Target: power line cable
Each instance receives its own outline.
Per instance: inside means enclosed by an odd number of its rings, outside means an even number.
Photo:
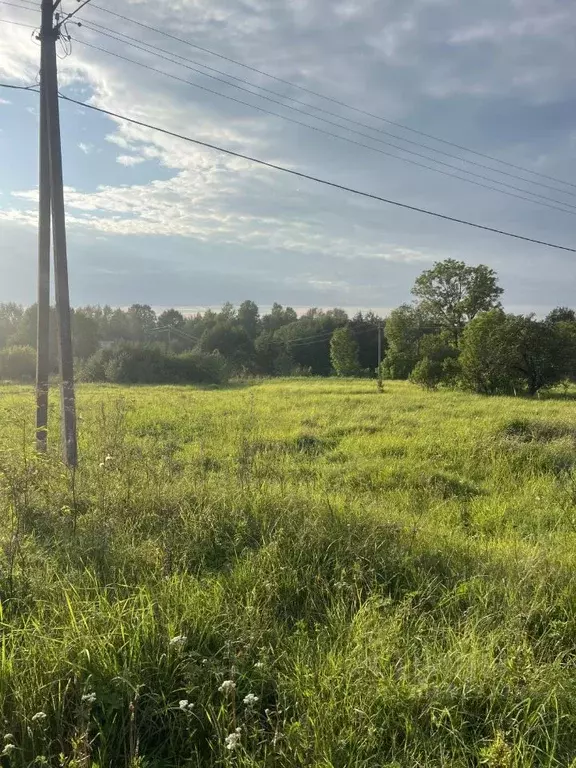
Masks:
[[[197,139],[162,128],[143,121],[72,98],[63,94],[59,94],[60,99],[95,112],[173,137],[192,144],[213,150],[300,178],[366,198],[407,210],[413,211],[444,220],[519,240],[536,244],[568,252],[576,253],[576,248],[569,247],[503,230],[440,213],[363,191],[256,158]],[[25,91],[31,89],[26,87],[0,83],[0,87],[5,87]]]
[[[0,19],[0,23],[3,23],[22,27],[34,30],[39,28],[35,26],[13,20],[4,19]]]
[[[465,163],[530,184],[575,197],[576,192],[565,190],[509,172],[494,168],[485,164],[412,140],[308,103],[277,92],[197,61],[167,50],[117,31],[113,35],[108,28],[95,22],[82,20],[82,25],[90,30],[122,43],[128,41],[133,47],[148,53],[154,52],[171,63],[176,63],[173,58],[198,66],[272,95],[295,103],[308,108],[392,138]],[[267,98],[260,94],[192,67],[186,66],[192,71],[262,98]],[[316,119],[322,119],[316,116],[272,99],[266,99],[286,108],[300,112]],[[336,125],[347,130],[354,130],[340,124],[336,124],[331,121],[325,121],[332,125]],[[356,131],[352,131],[376,141],[380,139]],[[472,172],[448,164],[448,166],[466,173]],[[496,183],[504,183],[490,177],[480,176]],[[438,163],[435,158],[419,155]],[[387,142],[380,142],[390,146],[396,146]],[[394,147],[404,151],[409,151],[401,147]],[[537,194],[527,190],[521,190],[531,194]],[[565,205],[564,201],[555,201]],[[160,54],[168,54],[169,58]]]
[[[67,22],[86,6],[92,0],[84,0],[84,2],[72,12],[68,14],[61,20],[57,26],[57,30],[58,29]]]
[[[22,10],[32,11],[36,13],[38,12],[38,9],[30,4],[31,5],[23,5],[19,3],[12,2],[9,0],[0,0],[0,4],[8,6]]]
[[[335,330],[342,327],[349,327],[347,326],[338,326],[330,331],[326,331],[313,336],[297,338],[293,340],[280,338],[278,340],[291,347],[309,346],[310,345],[325,342],[330,340]],[[350,328],[351,332],[355,335],[366,333],[373,333],[378,330],[378,326],[373,326],[373,327],[357,330]]]
[[[334,122],[311,114],[307,112],[275,100],[241,87],[222,79],[188,66],[187,68],[201,75],[214,79],[258,97],[266,99],[285,108],[298,112],[308,117],[315,119],[320,120],[336,127],[351,131],[371,140],[384,144],[398,150],[445,166],[461,173],[465,173],[491,182],[532,196],[547,201],[554,202],[559,204],[576,210],[576,206],[565,201],[560,200],[541,195],[528,189],[521,188],[495,179],[460,168],[420,153],[409,150],[403,147],[386,142],[377,138]],[[490,167],[434,148],[396,135],[351,119],[312,105],[306,105],[305,103],[289,97],[284,97],[276,92],[251,83],[247,81],[195,61],[200,66],[225,75],[237,81],[246,83],[252,87],[271,93],[282,98],[289,98],[296,103],[304,105],[321,112],[338,118],[367,128],[392,137],[400,141],[418,146],[433,152],[437,152],[444,155],[463,162],[467,162],[486,169],[492,172],[506,175],[524,182],[542,186],[560,193],[573,195],[576,194],[567,191],[561,190],[539,182],[533,182],[528,179],[496,169]],[[104,28],[96,29],[91,26],[92,24],[96,27],[102,27],[94,22],[90,22],[84,25],[93,31],[123,43],[122,39],[112,34]],[[146,46],[158,52],[167,53],[185,61],[190,61],[190,60],[167,51],[151,44],[145,43]],[[132,46],[147,53],[151,52],[139,45],[135,39],[123,33],[119,33],[123,38],[132,41]],[[87,0],[84,4],[66,17],[60,24],[61,26],[91,0]],[[11,3],[6,0],[0,0],[3,2],[14,7],[24,7]],[[171,63],[179,63],[168,57],[159,55],[163,58]],[[461,180],[466,180],[459,176],[452,174],[445,174]],[[119,55],[105,49],[99,49],[111,55]],[[270,112],[275,115],[283,119],[289,119],[285,116]],[[437,169],[426,166],[421,166],[427,169],[441,172]],[[144,67],[142,63],[131,60],[134,63]],[[214,92],[224,98],[230,98],[225,95]],[[528,198],[519,198],[533,202],[537,202]],[[407,160],[394,155],[388,155],[400,159]],[[202,87],[193,83],[188,83],[196,87]],[[89,46],[90,44],[85,41],[79,41]],[[169,77],[173,77],[168,73],[162,73]],[[350,140],[343,137],[337,137],[343,140]],[[255,105],[249,105],[253,108],[258,109]],[[69,51],[65,51],[65,55],[69,55]],[[356,142],[359,146],[365,146],[360,143]],[[503,192],[503,190],[496,189],[495,191]],[[304,124],[307,127],[312,128],[314,127]],[[30,7],[25,10],[32,10]],[[555,208],[558,209],[554,206],[546,206]]]
[[[91,8],[98,10],[162,35],[166,37],[254,72],[258,74],[346,108],[358,113],[439,142],[490,160],[521,171],[565,185],[576,188],[576,184],[514,164],[456,143],[410,127],[406,125],[356,107],[334,98],[269,73],[186,40],[158,28],[103,7],[93,2]]]
[[[559,206],[504,190],[497,187],[430,166],[411,159],[402,157],[392,153],[335,133],[259,106],[206,87],[200,84],[156,68],[152,66],[77,38],[73,38],[76,42],[98,51],[185,84],[258,111],[310,129],[315,131],[389,157],[480,187],[571,215],[576,216],[576,207],[569,203],[553,200],[564,206],[573,207],[575,210],[568,210]],[[479,176],[469,171],[463,171],[448,164],[406,149],[399,147],[400,150],[449,167],[461,172]],[[509,187],[512,185],[492,179],[487,179],[493,183]],[[543,196],[515,187],[511,187],[539,198]],[[323,119],[304,113],[313,118],[329,122]],[[332,123],[341,129],[345,126]],[[545,197],[544,200],[552,200]]]

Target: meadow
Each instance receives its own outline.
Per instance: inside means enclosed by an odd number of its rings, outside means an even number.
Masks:
[[[33,389],[6,385],[0,389],[0,747],[2,766],[148,767],[198,766],[359,768],[576,766],[576,405],[570,398],[488,398],[456,392],[426,392],[404,382],[386,382],[383,394],[368,380],[285,379],[207,390],[182,387],[81,386],[78,392],[81,464],[75,472],[62,467],[55,447],[43,458],[33,451]],[[53,411],[50,428],[52,444],[58,440],[57,412]]]

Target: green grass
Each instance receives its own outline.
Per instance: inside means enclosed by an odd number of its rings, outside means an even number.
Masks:
[[[82,387],[79,392],[81,466],[72,474],[52,454],[40,460],[33,451],[33,392],[28,388],[3,387],[0,393],[0,742],[8,734],[4,766],[316,766],[324,768],[570,766],[576,757],[576,431],[573,400],[484,398],[458,393],[427,393],[404,383],[387,383],[382,395],[370,381],[279,380],[215,391],[175,388]],[[228,751],[225,738],[238,730],[237,747]],[[224,680],[234,680],[235,691],[218,691]],[[250,692],[259,698],[251,707],[242,702]],[[57,439],[57,415],[52,413],[52,439]]]

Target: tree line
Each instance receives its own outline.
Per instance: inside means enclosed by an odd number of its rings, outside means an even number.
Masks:
[[[396,308],[385,319],[372,312],[359,312],[351,317],[342,309],[311,309],[300,315],[292,308],[275,303],[269,312],[261,313],[257,304],[249,299],[236,307],[226,302],[219,311],[207,310],[187,317],[174,308],[157,314],[149,305],[135,304],[127,309],[96,306],[79,307],[72,312],[73,345],[80,379],[91,381],[112,381],[129,383],[222,382],[230,376],[278,376],[301,375],[378,376],[389,379],[407,379],[431,389],[441,386],[459,387],[485,394],[527,393],[531,395],[559,383],[576,380],[576,312],[559,306],[544,319],[504,312],[501,302],[502,292],[495,271],[484,265],[472,266],[450,259],[437,263],[418,277],[412,290],[414,301]],[[0,303],[0,379],[34,378],[37,307]],[[51,359],[56,372],[56,317],[51,313]],[[380,336],[382,363],[378,370]]]
[[[144,382],[195,381],[203,379],[199,374],[189,372],[201,368],[208,372],[208,380],[220,381],[230,376],[247,375],[266,376],[308,375],[329,376],[333,371],[330,342],[336,329],[347,328],[356,342],[354,375],[375,376],[378,360],[378,329],[383,327],[384,319],[375,314],[359,312],[351,317],[342,309],[310,309],[300,316],[293,308],[274,303],[269,312],[262,314],[255,302],[248,300],[236,307],[226,302],[219,311],[208,310],[186,317],[177,309],[169,309],[158,314],[149,305],[135,304],[127,309],[96,306],[79,307],[72,312],[73,349],[80,378],[93,381]],[[37,312],[36,305],[25,308],[16,304],[0,304],[0,378],[25,379],[34,377]],[[57,372],[56,316],[52,311],[50,346],[53,371]]]

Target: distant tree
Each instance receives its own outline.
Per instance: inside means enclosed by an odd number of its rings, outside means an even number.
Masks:
[[[133,304],[127,311],[128,324],[130,329],[131,338],[136,341],[146,341],[150,339],[150,335],[157,326],[157,319],[156,314],[152,308],[148,305],[137,304]]]
[[[392,379],[407,379],[420,358],[420,344],[422,339],[426,334],[434,332],[435,327],[430,325],[420,309],[409,305],[402,305],[391,312],[386,321],[384,333],[388,349],[382,368],[384,377]]]
[[[82,359],[86,359],[96,352],[99,346],[99,326],[97,320],[83,309],[73,310],[72,321],[73,349],[75,357]]]
[[[298,320],[283,327],[276,333],[276,337],[283,340],[285,351],[299,369],[309,371],[314,375],[327,376],[332,372],[332,365],[330,357],[330,339],[335,329],[344,325],[347,321],[347,316],[339,314],[335,316],[315,309],[308,312]]]
[[[558,346],[559,366],[561,370],[561,378],[571,381],[576,381],[576,321],[560,321],[553,324]]]
[[[280,357],[285,355],[285,349],[282,340],[276,337],[273,331],[264,331],[256,338],[255,343],[256,364],[258,372],[264,375],[274,375],[278,373],[278,361]],[[290,358],[290,364],[287,369],[291,370],[295,364]]]
[[[17,347],[28,346],[36,349],[37,339],[37,305],[34,304],[26,308],[17,324],[14,333],[7,341],[7,346],[15,346]],[[55,308],[51,306],[49,316],[49,355],[51,368],[55,370],[58,364],[57,349],[57,325]]]
[[[2,303],[0,306],[0,347],[5,347],[9,340],[16,332],[24,314],[24,308],[18,304],[12,303]]]
[[[0,350],[0,378],[17,381],[29,381],[34,379],[36,363],[36,354],[34,349],[30,346],[10,346]]]
[[[253,340],[257,337],[261,329],[261,325],[259,309],[255,302],[248,300],[242,303],[238,309],[237,314],[237,321],[241,327],[245,330],[248,336]]]
[[[127,313],[121,309],[117,309],[113,311],[108,320],[107,334],[104,336],[103,340],[108,341],[124,341],[132,339],[132,328]]]
[[[360,374],[359,351],[358,344],[351,329],[346,327],[336,329],[332,335],[330,343],[330,355],[333,368],[338,376],[350,377]]]
[[[235,319],[237,314],[234,306],[231,302],[227,301],[223,305],[220,311],[219,316],[219,320],[225,322],[229,322]]]
[[[283,306],[277,303],[274,303],[270,312],[262,317],[262,327],[263,331],[276,331],[285,326],[295,322],[298,320],[297,314],[293,308],[289,307],[283,308]]]
[[[358,352],[360,367],[363,371],[370,371],[376,373],[377,366],[378,346],[378,336],[379,330],[384,328],[385,322],[382,318],[371,312],[365,314],[358,312],[349,322],[349,326],[358,344]],[[386,352],[387,342],[384,333],[380,330],[382,343],[381,348],[381,353],[384,358]]]
[[[520,372],[526,383],[528,394],[533,395],[559,382],[563,376],[563,365],[561,341],[553,325],[545,322],[535,320],[532,316],[513,316],[508,316],[508,334],[511,347],[515,353],[511,356],[516,370]]]
[[[203,352],[211,353],[217,351],[229,362],[233,371],[237,373],[245,370],[253,371],[256,356],[253,342],[243,328],[234,322],[219,320],[214,326],[204,331],[200,341],[200,347]]]
[[[551,311],[546,318],[547,322],[554,324],[562,322],[576,322],[576,313],[574,310],[567,307],[557,307]]]
[[[171,308],[166,310],[159,315],[157,321],[157,327],[163,327],[170,326],[175,328],[182,329],[185,324],[185,319],[182,313],[175,309]]]
[[[412,292],[416,297],[420,311],[440,330],[450,331],[453,341],[457,344],[465,326],[480,313],[500,306],[499,298],[504,291],[498,286],[496,273],[486,265],[468,266],[463,262],[450,259],[434,264],[432,269],[425,271],[417,278]]]

